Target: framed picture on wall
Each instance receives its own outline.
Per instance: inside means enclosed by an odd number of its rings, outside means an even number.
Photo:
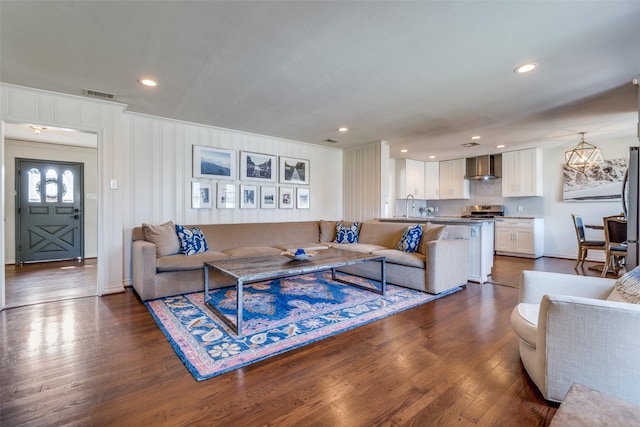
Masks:
[[[290,187],[279,187],[279,207],[282,209],[292,209],[294,206],[294,188]]]
[[[191,182],[191,207],[194,209],[209,208],[213,208],[213,200],[212,187],[210,183],[204,184],[196,182]]]
[[[218,183],[217,188],[217,207],[220,209],[231,209],[236,207],[236,185],[232,184]]]
[[[193,177],[198,178],[221,179],[235,180],[237,176],[237,168],[236,151],[202,146],[193,145]]]
[[[257,192],[257,186],[253,185],[246,185],[242,184],[240,187],[240,208],[257,208],[258,197]]]
[[[310,164],[309,160],[290,158],[280,156],[279,168],[280,176],[280,182],[290,184],[309,184],[309,170]]]
[[[627,166],[627,158],[617,158],[619,159],[604,160],[602,164],[594,166],[583,173],[563,165],[563,202],[569,202],[598,201],[613,201],[622,199],[622,190],[625,173]]]
[[[277,157],[274,155],[269,155],[242,151],[240,157],[240,174],[242,180],[257,180],[271,182],[275,182],[276,180]]]
[[[273,209],[277,207],[277,191],[276,187],[272,186],[261,186],[261,209]]]
[[[297,188],[296,190],[296,194],[297,198],[296,207],[299,209],[309,209],[310,205],[310,201],[309,199],[310,193],[310,189],[308,188]]]

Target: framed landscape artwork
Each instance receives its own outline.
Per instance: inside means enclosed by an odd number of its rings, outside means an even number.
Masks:
[[[237,168],[236,151],[193,145],[193,177],[199,178],[220,179],[224,179],[235,180],[237,176]]]
[[[261,186],[261,209],[273,209],[277,207],[277,196],[276,187],[272,186]]]
[[[299,209],[309,209],[310,205],[310,201],[309,199],[310,195],[310,191],[309,188],[297,188],[297,206],[295,206]]]
[[[276,156],[242,151],[241,153],[240,168],[241,179],[266,181],[271,182],[276,182]]]
[[[606,201],[621,200],[624,177],[627,166],[627,158],[620,158],[618,159],[604,160],[602,164],[593,167],[587,170],[583,173],[563,165],[563,201],[568,202],[591,201]]]
[[[280,156],[280,162],[279,166],[280,176],[280,182],[290,184],[309,184],[309,160],[290,158]]]
[[[291,187],[279,187],[279,207],[282,209],[292,209],[294,206],[294,189]]]
[[[230,184],[218,183],[217,192],[217,207],[220,209],[231,209],[236,207],[236,184]]]
[[[195,209],[206,208],[213,208],[212,197],[213,197],[211,184],[204,184],[195,182],[191,182],[191,207]]]
[[[257,186],[253,185],[246,185],[242,184],[240,187],[240,208],[257,208]]]

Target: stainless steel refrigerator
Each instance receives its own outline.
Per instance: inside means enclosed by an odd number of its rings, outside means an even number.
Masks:
[[[627,242],[628,246],[627,251],[626,267],[627,271],[631,270],[640,264],[638,243],[639,233],[638,225],[639,215],[639,161],[640,147],[630,147],[628,168],[622,194],[623,206],[623,210],[627,219]]]

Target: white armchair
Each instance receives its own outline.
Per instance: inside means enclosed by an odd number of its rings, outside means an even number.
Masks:
[[[524,271],[521,277],[519,295],[519,305],[512,311],[511,324],[518,336],[521,360],[528,374],[547,400],[561,402],[574,381],[636,405],[640,405],[640,305],[623,302],[612,296],[612,300],[607,300],[614,288],[615,279],[533,271]]]

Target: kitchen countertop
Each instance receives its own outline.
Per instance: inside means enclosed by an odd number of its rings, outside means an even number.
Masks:
[[[404,222],[417,223],[428,222],[437,223],[441,222],[465,224],[469,225],[474,224],[480,224],[486,222],[497,222],[501,220],[498,218],[462,218],[458,216],[432,216],[430,217],[411,217],[407,218],[403,217],[383,218],[377,218],[378,221],[385,222]]]
[[[376,220],[391,222],[391,221],[404,222],[436,222],[441,221],[465,223],[484,222],[499,222],[503,219],[537,219],[542,217],[522,215],[516,216],[512,215],[498,216],[494,218],[462,218],[462,216],[455,216],[439,215],[435,216],[409,217],[408,219],[404,217],[378,218]]]

